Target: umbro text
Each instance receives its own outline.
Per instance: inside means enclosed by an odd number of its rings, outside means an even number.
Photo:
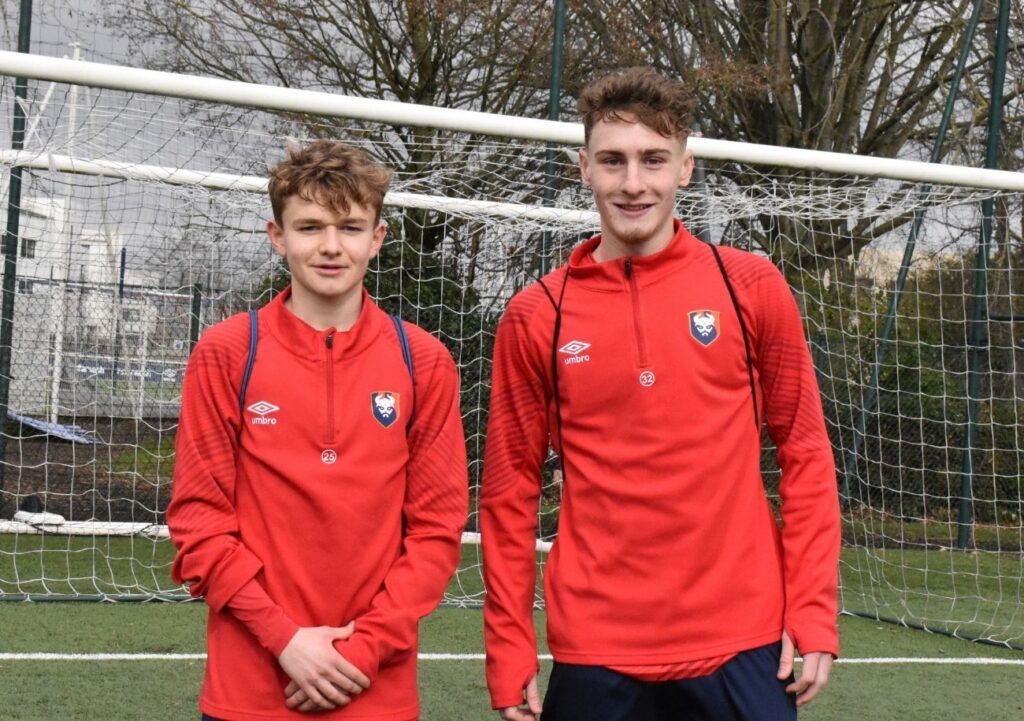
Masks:
[[[568,365],[571,364],[576,364],[590,361],[590,355],[576,355],[564,359],[564,364]]]

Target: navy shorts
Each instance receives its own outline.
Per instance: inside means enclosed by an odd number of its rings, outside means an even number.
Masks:
[[[795,721],[797,714],[794,696],[785,693],[785,688],[794,678],[780,682],[776,677],[782,644],[777,642],[740,653],[712,674],[696,678],[659,682],[642,682],[600,666],[572,665],[555,662],[549,681],[540,721]]]

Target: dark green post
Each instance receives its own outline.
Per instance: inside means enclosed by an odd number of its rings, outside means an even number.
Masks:
[[[190,355],[198,340],[200,331],[202,294],[202,285],[196,282],[192,287],[191,309],[189,338],[190,342],[189,347]]]
[[[972,315],[969,326],[968,345],[967,409],[968,415],[965,437],[959,505],[958,549],[966,549],[970,542],[973,511],[973,454],[977,437],[978,406],[981,382],[980,360],[988,341],[986,329],[987,313],[987,270],[995,202],[989,198],[982,202],[983,215],[976,262]],[[986,168],[996,168],[998,164],[1005,74],[1007,53],[1010,0],[1000,0],[990,108]]]
[[[566,16],[566,0],[555,0],[551,74],[548,116],[549,120],[559,120],[560,116],[561,76],[562,72],[564,39]],[[555,194],[556,158],[557,149],[549,142],[546,148],[545,181],[543,196],[545,206],[552,206]],[[551,231],[543,231],[540,253],[540,276],[546,275],[550,268]]]
[[[5,488],[6,454],[6,425],[9,401],[12,353],[13,324],[17,271],[18,237],[19,237],[22,175],[22,167],[14,165],[10,174],[9,197],[6,229],[3,241],[4,263],[4,272],[2,284],[2,306],[0,310],[0,492]],[[23,150],[26,121],[23,102],[27,97],[27,78],[15,78],[14,115],[12,133],[12,150]],[[29,53],[32,9],[32,0],[21,0],[19,20],[18,52]]]
[[[112,347],[112,374],[115,385],[119,378],[121,337],[124,290],[126,267],[126,247],[122,247],[119,254],[120,262],[118,273],[118,281],[113,300],[114,304],[113,325],[114,323]]]
[[[895,319],[909,272],[909,266],[912,260],[924,215],[924,210],[919,208],[914,213],[908,240],[889,303],[882,331],[877,342],[871,377],[854,432],[850,449],[844,456],[844,465],[841,478],[840,500],[844,506],[849,502],[851,477],[857,470],[857,457],[862,439],[866,434],[867,416],[873,412],[878,397],[881,368],[887,358],[890,347],[889,342],[895,327]],[[929,161],[936,164],[940,161],[945,139],[952,119],[956,98],[975,35],[985,0],[976,0],[965,35],[943,114]],[[930,193],[931,184],[922,187],[922,194]]]

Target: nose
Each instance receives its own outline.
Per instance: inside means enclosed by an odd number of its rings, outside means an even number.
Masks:
[[[623,178],[622,191],[629,195],[640,195],[644,190],[644,181],[641,169],[640,164],[636,162],[628,162],[625,169],[625,173]]]
[[[327,225],[324,229],[321,235],[321,252],[327,255],[335,255],[341,253],[340,230],[332,225]]]

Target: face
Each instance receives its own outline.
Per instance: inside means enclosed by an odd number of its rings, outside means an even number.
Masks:
[[[602,244],[613,255],[643,255],[665,248],[674,235],[672,222],[676,190],[687,185],[693,170],[693,159],[678,137],[666,138],[643,123],[601,120],[593,126],[588,144],[580,154],[581,172],[584,184],[591,187],[601,220]]]
[[[292,196],[285,201],[280,224],[273,220],[268,222],[268,233],[275,251],[287,260],[292,278],[292,298],[294,303],[307,307],[339,307],[361,295],[363,281],[370,260],[377,255],[386,232],[386,225],[378,220],[373,209],[353,203],[348,213],[341,215],[319,203]]]

